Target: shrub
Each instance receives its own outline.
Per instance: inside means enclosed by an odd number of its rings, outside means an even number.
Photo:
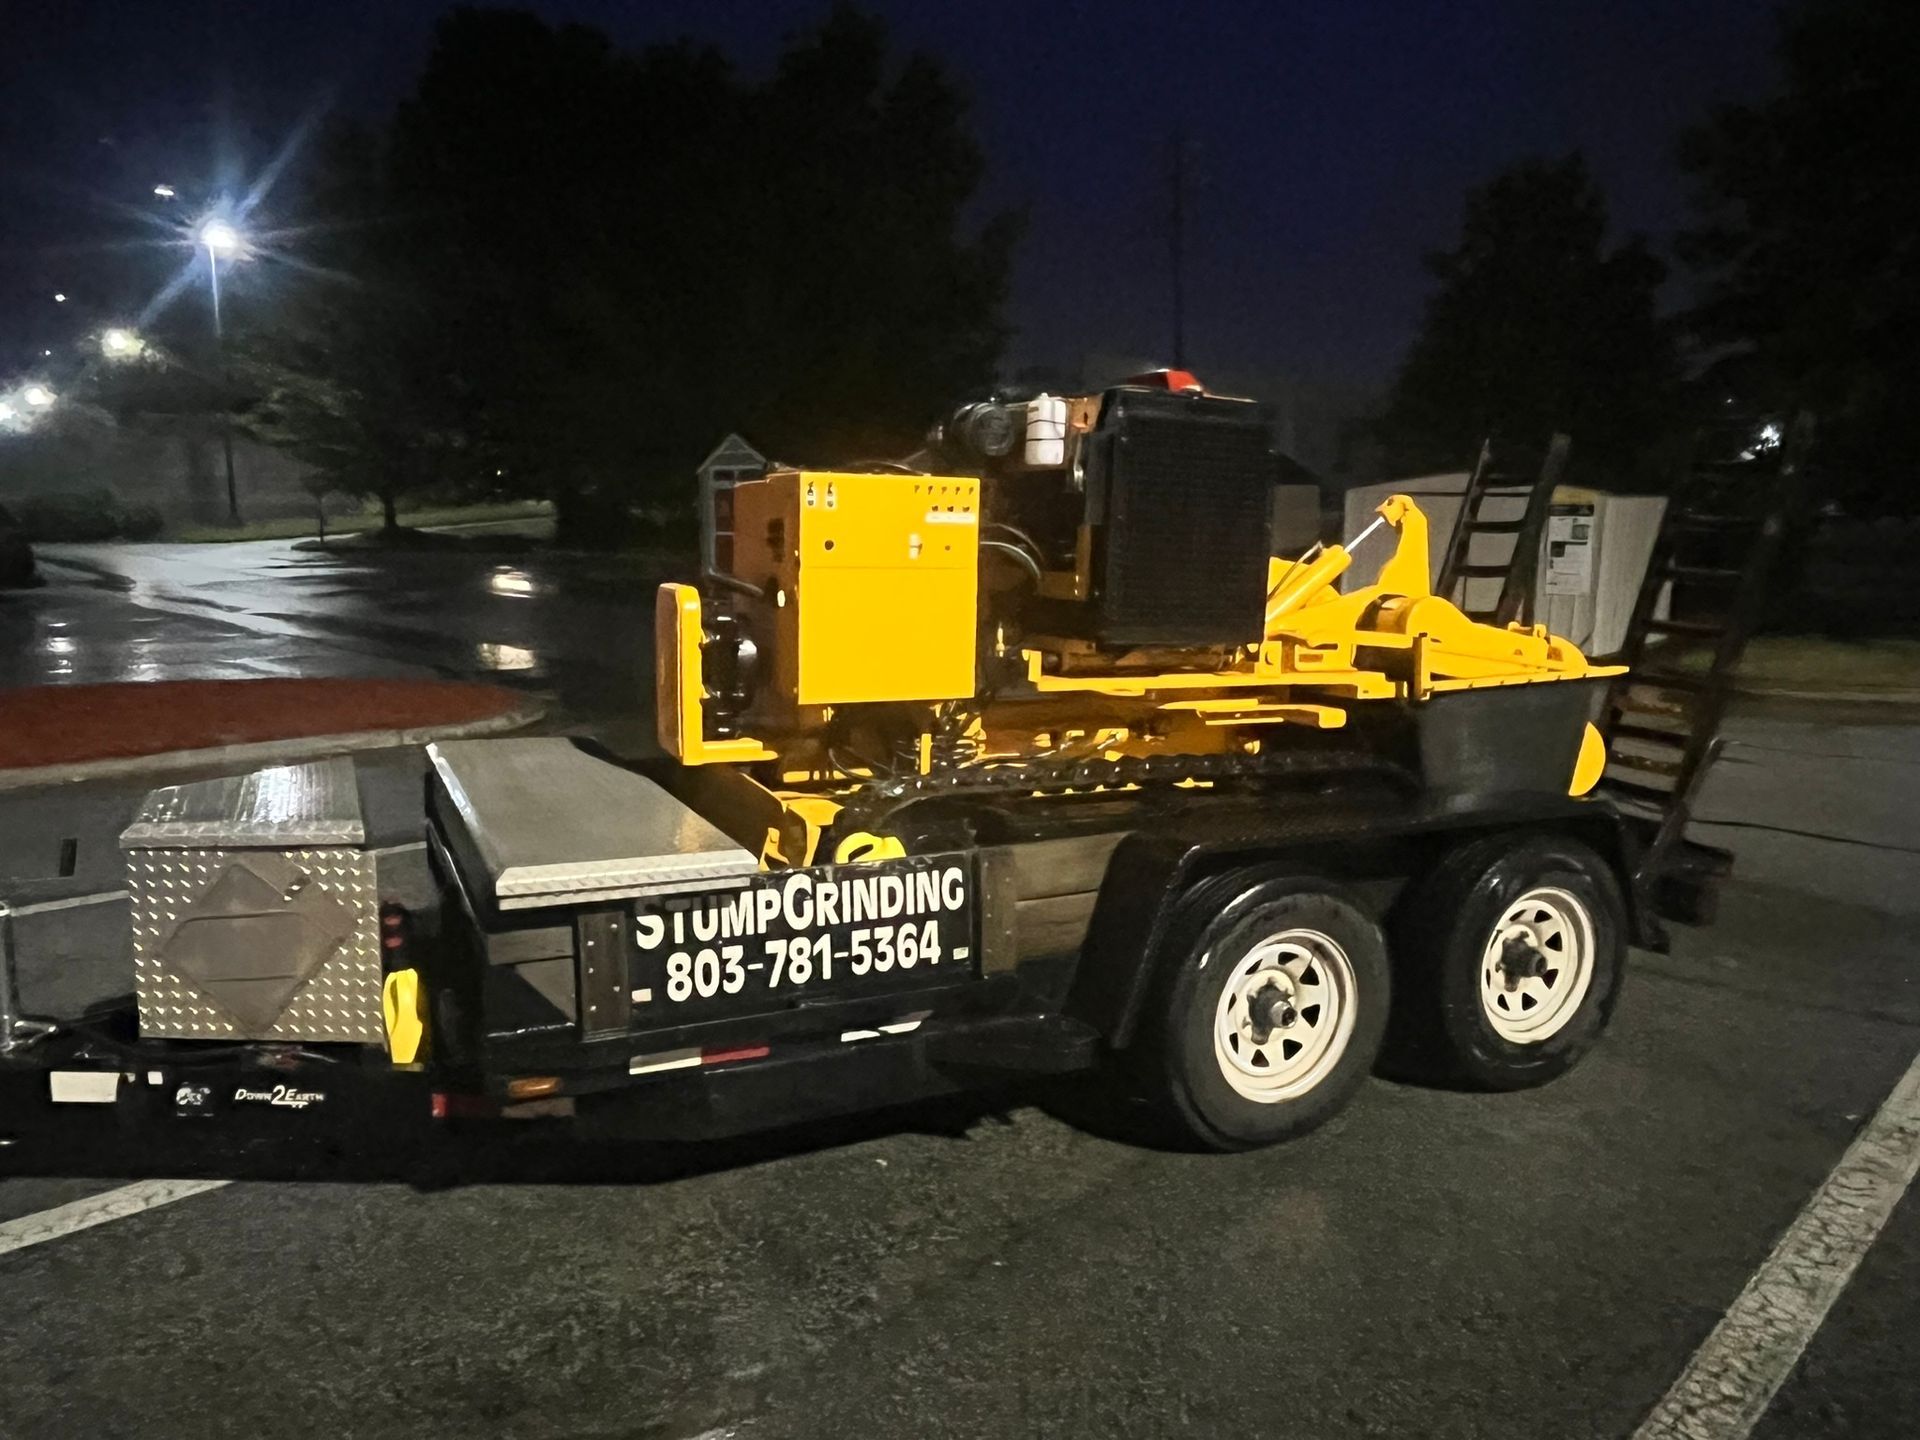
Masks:
[[[95,542],[119,539],[142,540],[154,538],[164,526],[160,510],[147,503],[124,503],[109,489],[96,489],[91,491],[30,495],[19,500],[13,508],[20,527],[31,542]]]
[[[27,496],[17,503],[16,510],[21,526],[32,542],[85,542],[111,540],[118,536],[118,506],[111,492],[104,490]]]
[[[121,537],[129,540],[140,541],[154,539],[163,528],[164,520],[160,511],[150,504],[134,503],[121,506],[117,513],[118,530]]]

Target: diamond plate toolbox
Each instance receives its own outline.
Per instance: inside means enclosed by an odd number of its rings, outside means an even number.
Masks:
[[[351,762],[337,760],[261,770],[250,775],[153,791],[120,839],[127,863],[140,1031],[153,1037],[379,1043],[384,1039],[381,1003],[383,974],[374,855],[367,851]]]

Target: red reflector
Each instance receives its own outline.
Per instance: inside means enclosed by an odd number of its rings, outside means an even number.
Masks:
[[[474,1095],[433,1092],[431,1096],[431,1116],[436,1119],[487,1117],[496,1116],[499,1112],[499,1105],[489,1097]]]
[[[770,1052],[770,1046],[765,1044],[726,1048],[704,1048],[701,1052],[701,1065],[707,1065],[766,1057]]]
[[[397,911],[387,911],[382,914],[381,919],[383,927],[390,929],[399,929],[404,922],[404,914]]]
[[[401,936],[395,934],[382,937],[382,943],[383,949],[394,950],[401,948],[404,942]]]

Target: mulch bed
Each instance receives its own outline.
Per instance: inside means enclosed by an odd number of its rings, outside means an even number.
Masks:
[[[46,767],[278,740],[468,724],[523,709],[526,698],[499,687],[451,682],[384,679],[259,679],[43,686],[0,691],[0,770]]]

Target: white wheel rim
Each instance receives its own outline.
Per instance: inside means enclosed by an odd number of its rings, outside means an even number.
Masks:
[[[1493,1030],[1504,1039],[1519,1044],[1539,1044],[1561,1031],[1578,1012],[1592,981],[1596,945],[1592,918],[1585,904],[1565,889],[1541,886],[1521,896],[1510,905],[1495,926],[1483,953],[1480,970],[1480,993],[1483,1012]]]
[[[1219,1071],[1236,1093],[1257,1103],[1275,1103],[1303,1096],[1327,1078],[1344,1054],[1354,1028],[1356,987],[1353,967],[1345,951],[1327,935],[1307,929],[1289,929],[1260,940],[1232,965],[1216,1008],[1214,1048]]]

